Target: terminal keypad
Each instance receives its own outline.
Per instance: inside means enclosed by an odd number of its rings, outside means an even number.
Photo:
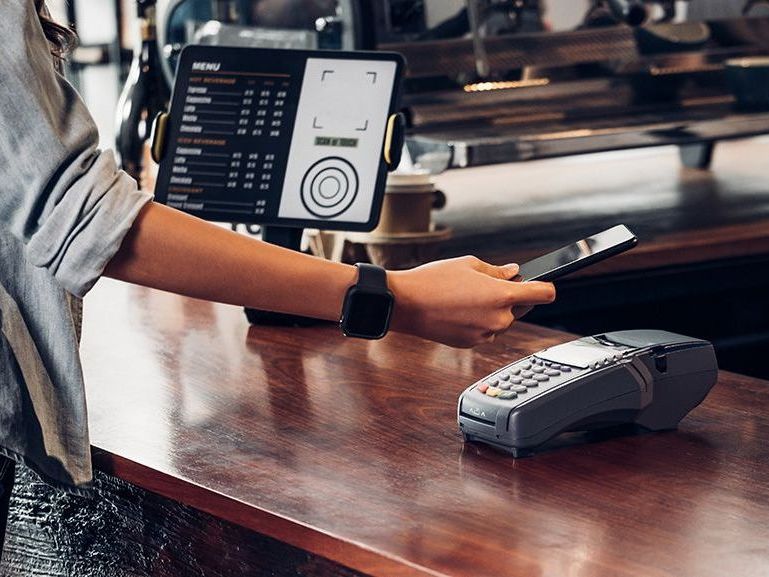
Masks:
[[[534,357],[529,357],[508,366],[485,378],[476,385],[477,393],[504,401],[513,401],[519,403],[543,391],[560,385],[574,377],[581,369]]]

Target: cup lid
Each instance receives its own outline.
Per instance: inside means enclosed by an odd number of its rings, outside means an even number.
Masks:
[[[418,171],[420,172],[400,173],[392,173],[388,175],[386,185],[387,188],[395,188],[406,187],[410,188],[419,187],[433,187],[433,180],[431,174],[427,171]]]

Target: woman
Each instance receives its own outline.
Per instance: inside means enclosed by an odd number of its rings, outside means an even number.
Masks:
[[[77,303],[101,275],[199,298],[326,319],[338,319],[345,291],[356,282],[357,269],[272,246],[228,231],[153,202],[126,174],[117,169],[112,153],[97,150],[97,130],[75,91],[56,71],[56,64],[72,38],[68,31],[50,21],[42,0],[0,0],[0,36],[3,40],[0,67],[0,454],[11,460],[25,462],[51,483],[77,493],[92,480],[82,375],[78,354]],[[496,267],[467,256],[386,275],[396,302],[391,329],[464,348],[491,340],[514,322],[513,311],[554,300],[554,287],[548,283],[512,283],[517,265]]]

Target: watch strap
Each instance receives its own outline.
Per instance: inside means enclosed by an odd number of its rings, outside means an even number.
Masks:
[[[376,265],[365,263],[357,263],[356,266],[358,270],[358,277],[357,286],[375,292],[384,293],[388,291],[387,278],[385,269]]]

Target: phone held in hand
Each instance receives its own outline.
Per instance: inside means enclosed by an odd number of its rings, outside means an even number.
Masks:
[[[520,281],[552,281],[623,252],[637,245],[637,238],[627,226],[621,224],[577,241],[561,248],[520,265],[519,273],[515,280]]]

